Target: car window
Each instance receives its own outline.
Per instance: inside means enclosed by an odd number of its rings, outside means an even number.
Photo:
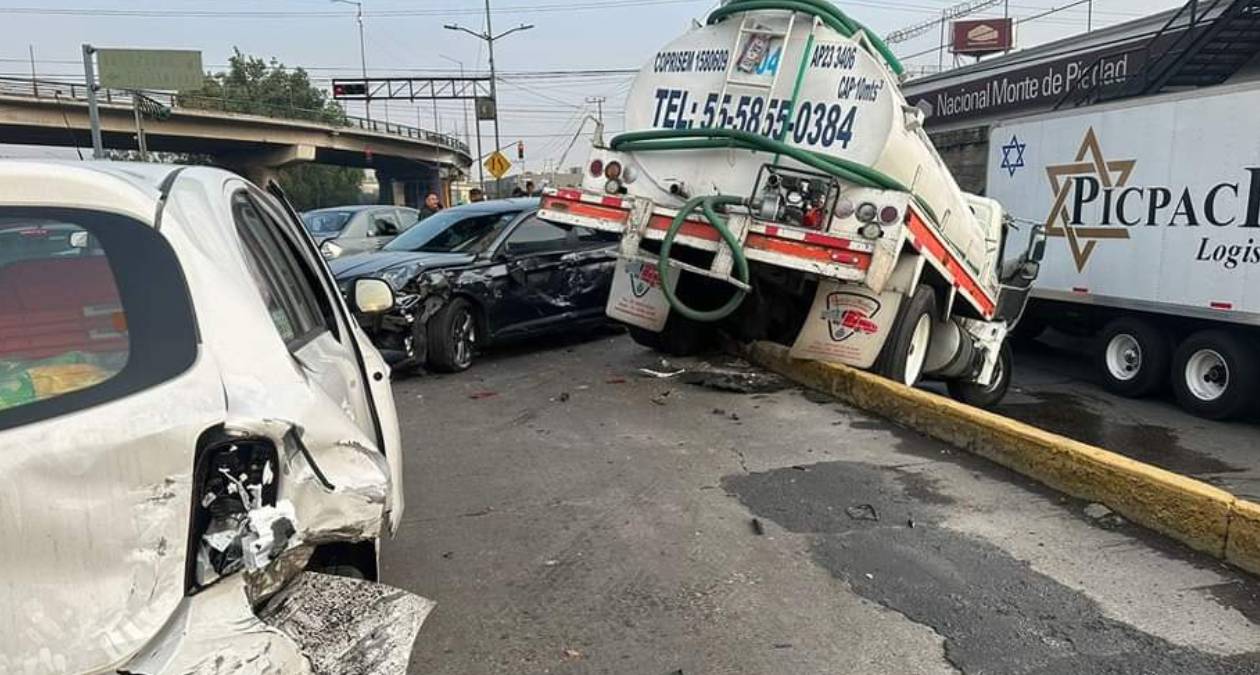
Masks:
[[[581,247],[584,248],[595,248],[619,242],[621,236],[617,233],[592,229],[578,226],[574,226],[573,230]]]
[[[196,329],[187,298],[187,287],[173,252],[163,238],[147,225],[122,216],[85,210],[0,207],[0,429],[60,414],[125,395],[174,376],[192,364],[196,354]]]
[[[303,224],[310,233],[317,237],[325,237],[337,235],[344,229],[354,213],[347,210],[327,211],[309,212],[302,216]]]
[[[518,215],[517,211],[488,213],[450,209],[438,213],[423,220],[384,246],[384,250],[396,251],[447,252],[464,252],[475,253],[483,251],[492,245],[503,231]]]
[[[516,228],[508,238],[506,242],[508,253],[516,255],[560,251],[571,248],[570,229],[540,219],[535,215],[531,215]]]
[[[278,227],[243,190],[232,196],[232,209],[238,232],[244,245],[247,265],[277,330],[284,341],[292,347],[321,331],[326,327],[316,296],[290,247],[281,237]]]
[[[404,231],[410,228],[418,222],[419,218],[419,212],[414,210],[405,208],[399,208],[397,214],[400,225],[400,231]]]
[[[394,210],[390,209],[386,210],[373,211],[369,216],[370,220],[368,232],[370,236],[392,236],[396,235],[402,231],[400,223]]]

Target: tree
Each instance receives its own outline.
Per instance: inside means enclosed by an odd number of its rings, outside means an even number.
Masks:
[[[235,49],[226,72],[207,74],[201,92],[180,94],[179,105],[186,107],[212,109],[241,113],[310,120],[331,124],[346,124],[345,110],[322,90],[312,85],[306,71],[299,67],[291,70],[275,59],[269,61],[246,55]],[[280,170],[280,182],[296,208],[304,210],[326,206],[356,203],[362,200],[361,184],[365,174],[361,169],[310,164]]]

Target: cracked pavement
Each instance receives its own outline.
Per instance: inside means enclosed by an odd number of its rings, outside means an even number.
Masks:
[[[532,345],[489,355],[464,374],[404,379],[394,386],[408,453],[407,515],[397,538],[383,547],[383,580],[438,601],[415,647],[412,673],[1260,673],[1257,581],[1116,519],[1090,520],[1081,504],[992,465],[853,409],[794,388],[746,395],[638,374],[660,360],[622,335],[585,340]]]

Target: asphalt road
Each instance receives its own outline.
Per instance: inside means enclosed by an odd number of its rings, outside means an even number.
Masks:
[[[1260,419],[1225,422],[1206,421],[1181,411],[1169,392],[1143,400],[1127,399],[1110,394],[1099,385],[1089,357],[1090,342],[1049,332],[1040,341],[1016,347],[1013,386],[998,413],[1174,471],[1209,482],[1238,495],[1260,501]]]
[[[657,358],[622,336],[496,354],[463,374],[402,380],[395,389],[407,444],[407,511],[399,535],[383,552],[383,580],[437,600],[437,608],[423,629],[413,658],[413,673],[1017,673],[1260,673],[1259,582],[1111,517],[1090,519],[1079,504],[1015,475],[845,406],[790,388],[763,394],[732,393],[636,373]]]

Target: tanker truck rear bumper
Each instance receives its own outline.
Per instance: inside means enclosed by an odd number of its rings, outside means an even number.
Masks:
[[[731,223],[746,223],[743,244],[744,254],[750,262],[761,263],[841,281],[863,282],[871,266],[875,248],[874,244],[846,237],[761,222],[754,219],[738,218]],[[655,259],[639,253],[640,244],[646,241],[661,241],[677,213],[675,209],[653,206],[645,200],[638,201],[651,212],[634,219],[635,200],[618,196],[600,195],[574,189],[548,190],[543,196],[540,217],[546,220],[615,233],[622,236],[621,257],[642,262],[655,263]],[[675,241],[680,245],[717,254],[719,258],[711,268],[704,269],[676,262],[676,266],[705,276],[718,277],[738,287],[740,282],[729,278],[730,262],[719,259],[727,255],[718,231],[700,217],[690,217],[683,224]]]

